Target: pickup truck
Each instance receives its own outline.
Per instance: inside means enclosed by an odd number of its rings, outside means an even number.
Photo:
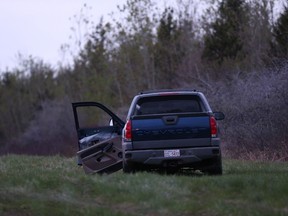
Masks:
[[[76,128],[79,140],[78,144],[79,150],[77,153],[78,157],[78,164],[84,166],[84,170],[88,173],[110,173],[122,169],[124,173],[132,173],[139,170],[162,170],[173,173],[182,170],[199,170],[205,173],[216,175],[222,175],[221,146],[217,121],[225,118],[223,112],[212,112],[212,111],[203,93],[195,90],[158,90],[142,92],[135,96],[130,107],[126,118],[126,122],[122,121],[119,117],[102,104],[95,102],[72,103]],[[95,123],[93,127],[81,127],[79,123],[79,108],[88,106],[100,108],[107,115],[105,127],[99,123]],[[93,118],[85,117],[93,124]],[[95,118],[100,118],[98,113]]]

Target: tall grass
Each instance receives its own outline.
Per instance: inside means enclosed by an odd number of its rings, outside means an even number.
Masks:
[[[137,173],[133,175],[125,175],[120,171],[110,175],[85,175],[81,168],[76,166],[74,159],[58,157],[23,156],[12,155],[0,157],[0,215],[288,215],[288,168],[287,163],[253,162],[230,160],[224,160],[224,175],[220,177],[191,175],[162,175],[155,173]]]

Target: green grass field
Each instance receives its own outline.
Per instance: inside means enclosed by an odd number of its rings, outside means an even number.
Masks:
[[[77,166],[74,158],[25,156],[12,155],[0,157],[0,216],[13,215],[122,215],[182,215],[283,215],[288,215],[288,163],[275,163],[228,160],[224,160],[224,176],[175,175],[162,175],[155,173],[138,173],[130,175],[124,174],[120,171],[109,175],[86,175],[81,167]]]

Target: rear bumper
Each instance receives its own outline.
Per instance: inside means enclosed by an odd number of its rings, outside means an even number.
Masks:
[[[210,147],[188,148],[180,148],[180,156],[176,157],[164,157],[164,149],[142,150],[127,150],[125,151],[123,160],[128,164],[134,164],[134,163],[138,164],[158,166],[164,166],[171,161],[176,162],[178,166],[183,166],[188,165],[206,160],[216,158],[222,155],[219,146],[215,147]]]

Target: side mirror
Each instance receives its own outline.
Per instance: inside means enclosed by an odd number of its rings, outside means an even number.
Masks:
[[[224,113],[220,112],[213,112],[214,116],[216,120],[223,120],[225,117]]]

